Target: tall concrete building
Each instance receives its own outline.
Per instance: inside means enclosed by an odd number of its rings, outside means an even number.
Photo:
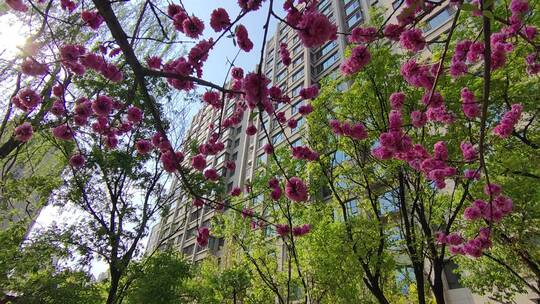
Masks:
[[[222,175],[228,191],[237,186],[242,187],[251,180],[260,165],[267,162],[267,157],[262,148],[268,141],[263,131],[262,124],[269,133],[272,144],[277,147],[285,143],[285,135],[294,146],[303,145],[303,136],[305,129],[305,120],[298,111],[304,102],[298,95],[302,88],[318,83],[323,78],[339,72],[339,65],[345,57],[347,41],[343,35],[339,35],[337,40],[329,42],[317,48],[311,49],[305,48],[294,30],[282,24],[278,24],[276,31],[266,43],[262,71],[271,81],[271,85],[276,86],[292,98],[289,104],[281,104],[277,111],[284,111],[287,117],[298,119],[297,128],[280,128],[277,122],[264,113],[263,118],[256,126],[259,133],[253,136],[246,136],[245,132],[250,114],[244,115],[243,121],[234,129],[227,129],[221,138],[226,145],[225,150],[214,156],[207,159],[209,167],[217,168]],[[215,213],[214,209],[206,207],[194,208],[188,195],[181,197],[168,215],[162,219],[153,229],[147,250],[153,250],[158,246],[175,248],[184,253],[191,261],[196,262],[211,254],[222,258],[224,244],[223,239],[210,239],[208,246],[204,247],[198,246],[195,240],[198,226],[208,226]],[[369,20],[368,12],[372,9],[383,10],[385,19],[405,0],[320,0],[318,10],[328,16],[338,27],[338,32],[348,32]],[[217,126],[220,118],[220,113],[207,106],[200,110],[194,117],[185,139],[186,146],[193,140],[202,143],[207,141],[211,134],[211,125]],[[453,7],[443,3],[425,18],[423,29],[427,40],[434,40],[449,29],[454,11]],[[472,294],[468,289],[462,287],[452,269],[455,265],[449,264],[444,277],[448,303],[483,303],[486,299]],[[286,43],[290,52],[292,63],[287,67],[280,61],[279,50],[281,43]],[[229,99],[224,106],[223,118],[229,117],[234,111],[235,99]],[[233,172],[224,167],[226,161],[234,161],[237,167]],[[346,91],[348,83],[343,83],[337,89]],[[262,195],[255,198],[254,204],[263,200]],[[356,206],[350,205],[349,210],[357,210]],[[190,160],[189,153],[186,153],[186,162]],[[185,146],[184,153],[189,151],[189,147]],[[394,16],[389,23],[395,22]]]

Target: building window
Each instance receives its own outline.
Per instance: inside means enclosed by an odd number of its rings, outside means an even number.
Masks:
[[[190,221],[194,221],[198,219],[200,215],[201,211],[201,209],[197,209],[197,210],[191,213],[190,216]]]
[[[240,138],[239,138],[235,140],[234,144],[234,148],[238,147],[240,144]]]
[[[304,75],[304,69],[300,69],[300,70],[294,73],[292,77],[292,80],[295,81],[301,79]]]
[[[303,87],[302,85],[299,85],[295,87],[291,92],[292,97],[295,97],[300,95],[300,92]]]
[[[429,31],[435,29],[439,27],[449,20],[452,15],[453,15],[453,11],[449,8],[448,7],[443,10],[442,10],[428,20],[424,29],[424,31]]]
[[[334,154],[333,156],[332,163],[333,166],[341,164],[342,162],[347,160],[349,159],[348,155],[344,154],[346,153],[340,150],[337,150]]]
[[[273,49],[269,49],[267,53],[269,56],[272,56],[274,52],[274,49],[272,48]]]
[[[293,50],[293,55],[295,55],[299,54],[302,50],[302,45],[297,45]]]
[[[264,194],[260,194],[258,195],[252,199],[252,201],[254,206],[258,205],[264,201]]]
[[[285,70],[283,71],[276,76],[276,82],[280,82],[282,80],[286,77],[288,73],[287,70]]]
[[[188,229],[186,233],[186,239],[189,239],[194,237],[196,233],[197,227],[193,227],[189,229]]]
[[[347,23],[349,28],[352,28],[364,19],[363,18],[361,11],[358,11],[347,19]]]
[[[401,6],[404,1],[405,0],[395,0],[392,4],[393,9],[395,10]]]
[[[238,152],[236,152],[232,155],[231,159],[232,161],[236,161],[238,156]]]
[[[412,267],[403,267],[397,270],[396,271],[396,281],[398,288],[400,288],[402,293],[407,295],[408,293],[409,295],[409,289],[410,285],[414,283],[415,281],[414,271]]]
[[[303,100],[300,100],[298,101],[291,106],[291,115],[294,115],[299,112],[299,108],[302,106],[303,102]]]
[[[292,131],[295,132],[298,130],[301,130],[305,122],[305,121],[304,117],[300,117],[297,121],[297,125],[296,128],[293,128]]]
[[[358,213],[358,201],[357,199],[354,199],[347,201],[345,204],[347,215],[348,216],[356,216]]]
[[[242,130],[242,126],[238,126],[240,127],[236,128],[236,135],[240,134]]]
[[[272,77],[273,71],[271,68],[270,70],[266,72],[266,76],[271,79]]]
[[[301,138],[300,138],[296,140],[291,144],[292,146],[293,147],[298,147],[303,145],[303,142]]]
[[[282,132],[279,132],[279,133],[273,136],[272,139],[272,143],[274,146],[277,145],[283,141],[284,137],[284,136]]]
[[[314,71],[315,75],[319,75],[320,74],[324,71],[331,67],[335,62],[339,61],[340,57],[338,53],[337,52],[335,53],[324,61],[315,67]]]
[[[337,46],[337,42],[335,41],[331,41],[317,51],[314,55],[314,60],[317,60],[321,58],[330,52]]]
[[[267,154],[265,153],[258,155],[256,162],[256,167],[258,167],[265,163],[266,163],[267,158]]]
[[[352,3],[345,8],[345,12],[347,16],[354,12],[354,11],[360,7],[360,3],[357,1],[353,1]]]
[[[297,57],[293,62],[293,67],[295,67],[303,63],[303,57],[299,56],[301,57]]]
[[[388,191],[378,198],[379,203],[380,205],[381,213],[384,214],[393,212],[397,212],[398,210],[397,202],[395,202],[393,194],[393,191]]]
[[[194,248],[194,244],[190,245],[186,247],[184,247],[182,251],[184,255],[192,255],[193,253]]]

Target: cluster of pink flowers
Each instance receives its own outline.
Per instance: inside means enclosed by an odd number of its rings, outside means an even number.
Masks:
[[[241,214],[241,215],[243,219],[250,218],[254,216],[254,212],[253,209],[249,208],[243,208]]]
[[[272,189],[271,193],[270,195],[273,200],[278,200],[281,198],[282,192],[279,182],[276,178],[273,178],[268,181],[268,185],[270,189]]]
[[[199,246],[203,247],[207,246],[210,235],[210,232],[208,227],[204,227],[204,226],[198,229],[196,240]]]
[[[534,75],[540,73],[540,56],[537,55],[539,54],[533,53],[532,53],[528,55],[525,60],[527,67],[527,71],[530,75]]]
[[[401,69],[401,73],[405,80],[411,85],[415,87],[424,88],[430,91],[433,86],[434,81],[434,77],[431,70],[429,66],[423,65],[418,64],[414,59],[410,59],[402,65]]]
[[[290,54],[287,48],[287,44],[285,43],[281,43],[280,45],[279,52],[282,63],[286,66],[288,66],[290,65],[292,60],[290,56]]]
[[[294,236],[301,236],[305,235],[310,232],[311,228],[311,225],[309,224],[304,224],[302,225],[293,227],[292,230],[292,232]]]
[[[422,30],[417,28],[413,28],[402,32],[400,36],[400,43],[402,47],[410,51],[414,52],[418,52],[424,49],[426,45],[425,39],[422,34]]]
[[[245,99],[247,103],[249,108],[253,109],[260,103],[265,104],[268,100],[268,93],[269,95],[268,85],[271,81],[267,77],[263,75],[259,75],[256,73],[250,73],[243,79],[243,88],[245,92]]]
[[[470,162],[471,162],[477,159],[477,151],[476,149],[471,143],[467,142],[463,142],[460,144],[460,148],[462,152],[463,158],[465,161]]]
[[[21,71],[25,74],[31,76],[37,76],[44,75],[48,73],[48,67],[46,64],[42,64],[35,60],[30,58],[24,60],[21,64]]]
[[[12,102],[16,107],[25,112],[30,112],[34,109],[39,105],[40,105],[42,101],[42,97],[38,93],[33,90],[29,88],[25,88],[18,91],[17,96],[12,97]]]
[[[62,62],[69,70],[78,75],[84,75],[87,69],[91,69],[99,73],[107,79],[113,82],[118,82],[123,80],[123,73],[119,70],[117,66],[111,63],[107,63],[102,55],[100,55],[93,53],[87,53],[85,47],[78,45],[66,45],[60,48],[60,53]]]
[[[298,146],[296,147],[292,147],[292,154],[293,158],[303,160],[314,161],[318,159],[319,155],[320,154],[310,149],[309,147],[305,146]]]
[[[450,71],[450,75],[455,78],[465,75],[468,71],[468,64],[473,64],[479,61],[479,59],[483,57],[484,48],[484,44],[481,42],[475,42],[468,40],[462,40],[457,43],[455,49],[453,56],[451,60]]]
[[[225,29],[229,26],[231,22],[228,14],[226,10],[222,8],[217,8],[212,12],[210,21],[210,25],[215,32],[219,32]]]
[[[206,160],[205,156],[201,154],[198,154],[194,156],[193,155],[191,164],[193,168],[199,171],[203,171],[206,166]]]
[[[345,75],[351,75],[356,73],[361,70],[364,66],[368,64],[371,59],[371,55],[368,50],[366,46],[362,45],[358,45],[352,49],[351,56],[345,60],[341,63],[340,68],[341,72]]]
[[[250,52],[253,47],[253,43],[249,38],[248,32],[246,28],[242,25],[240,25],[236,27],[236,29],[235,34],[238,45],[242,50],[246,52]]]
[[[308,198],[308,191],[307,187],[302,180],[298,177],[295,176],[288,179],[285,186],[285,193],[286,197],[293,201],[298,202],[306,201]]]
[[[462,106],[462,110],[465,116],[469,119],[473,119],[477,117],[480,117],[481,113],[481,110],[479,105],[476,101],[476,99],[473,92],[467,88],[465,86],[461,91]]]
[[[457,255],[467,255],[473,257],[480,257],[483,253],[483,251],[489,249],[492,245],[490,238],[490,229],[486,227],[482,227],[476,237],[467,241],[458,233],[453,233],[446,235],[442,232],[437,232],[436,237],[437,241],[441,244],[446,244],[450,245],[449,249],[450,253]]]
[[[95,30],[97,30],[100,26],[103,23],[104,19],[97,11],[90,11],[86,10],[81,13],[81,17],[84,22],[91,28]]]
[[[492,130],[494,134],[501,138],[506,138],[511,135],[515,125],[516,125],[520,118],[523,108],[521,104],[512,104],[511,109],[505,113],[502,119],[498,125]]]
[[[297,33],[304,46],[308,48],[312,48],[320,46],[328,41],[337,39],[337,26],[331,23],[327,16],[313,10],[309,10],[303,13],[295,26],[298,28]]]
[[[72,13],[75,9],[77,6],[75,2],[70,0],[61,0],[60,3],[61,3],[61,7],[63,10],[67,10],[70,13]]]
[[[26,12],[28,11],[28,7],[21,1],[23,0],[5,0],[6,4],[12,9],[16,11],[22,12]]]
[[[19,126],[15,128],[14,132],[14,136],[16,140],[23,142],[27,142],[28,141],[32,138],[33,134],[33,130],[32,126],[29,122],[25,122]]]
[[[171,173],[176,171],[177,169],[177,164],[181,163],[184,159],[184,155],[181,151],[173,152],[170,150],[166,151],[164,151],[161,155],[160,159],[163,165],[164,170]]]
[[[261,7],[262,3],[265,0],[238,0],[238,5],[245,11],[255,11],[259,9]]]
[[[75,169],[79,169],[82,168],[85,164],[86,160],[84,156],[85,155],[79,154],[81,153],[77,153],[73,155],[72,155],[69,160],[69,164]]]
[[[365,127],[363,123],[359,122],[355,123],[351,123],[347,121],[342,123],[335,119],[329,120],[329,124],[334,134],[340,136],[347,136],[352,138],[356,140],[362,140],[368,137],[368,134]]]
[[[357,43],[355,44],[364,43],[368,43],[373,41],[377,39],[378,37],[377,29],[374,27],[355,27],[351,32],[351,34],[348,39],[350,43]]]
[[[302,88],[299,93],[300,97],[304,99],[313,99],[317,97],[319,93],[319,89],[317,85],[313,85],[306,88]]]
[[[390,40],[395,41],[399,41],[400,39],[401,33],[403,32],[404,28],[404,27],[399,25],[393,24],[388,24],[384,27],[383,31],[383,35]]]
[[[208,91],[204,93],[202,97],[202,100],[213,107],[217,109],[221,108],[222,106],[221,98],[219,93],[215,91]]]

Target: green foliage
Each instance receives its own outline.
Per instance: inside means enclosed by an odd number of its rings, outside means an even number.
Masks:
[[[127,280],[132,279],[133,281],[129,288],[126,296],[128,303],[132,304],[145,303],[151,304],[155,303],[158,304],[179,303],[179,300],[186,295],[187,289],[187,280],[192,276],[191,271],[191,267],[178,252],[167,251],[158,252],[150,257],[146,257],[141,261],[131,266],[131,270]]]

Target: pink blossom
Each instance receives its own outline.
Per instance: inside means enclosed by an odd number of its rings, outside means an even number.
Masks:
[[[401,33],[400,38],[400,42],[401,46],[410,51],[418,52],[425,48],[426,44],[425,39],[422,34],[422,30],[417,28],[413,28],[405,31]]]
[[[501,186],[497,184],[493,183],[491,183],[486,185],[485,184],[483,191],[484,189],[484,193],[488,196],[492,196],[494,197],[500,194],[502,190]]]
[[[414,59],[410,59],[402,65],[400,72],[406,81],[410,84],[416,87],[422,87],[427,90],[431,90],[434,82],[434,78],[430,70],[427,66],[422,66],[417,63]]]
[[[441,231],[437,231],[435,234],[435,239],[438,244],[445,244],[447,242],[447,238],[445,233]]]
[[[101,116],[108,116],[111,112],[113,107],[113,103],[112,99],[108,96],[104,95],[99,95],[92,103],[92,109],[96,115]]]
[[[238,67],[233,67],[231,71],[231,75],[233,79],[237,79],[238,80],[243,78],[244,74],[244,72],[242,68]]]
[[[314,99],[319,93],[319,89],[317,85],[313,85],[311,86],[306,88],[302,88],[299,93],[302,99]]]
[[[371,56],[366,46],[362,45],[359,45],[352,49],[351,56],[341,63],[340,68],[341,72],[345,75],[351,75],[356,73],[361,70],[364,66],[368,64],[371,59]]]
[[[199,171],[202,171],[206,166],[206,160],[204,155],[200,154],[196,155],[197,156],[192,157],[192,164],[193,168]]]
[[[29,122],[25,122],[19,126],[15,128],[14,133],[15,140],[23,142],[27,142],[32,138],[33,134],[33,130],[32,126]]]
[[[523,108],[521,104],[513,104],[510,111],[506,112],[503,117],[499,124],[493,129],[493,133],[497,136],[501,138],[506,138],[512,134],[514,127],[518,122],[522,112]]]
[[[135,106],[131,106],[127,111],[127,118],[130,122],[134,123],[138,123],[142,121],[143,117],[143,111],[139,108]]]
[[[161,69],[162,61],[161,57],[155,56],[151,56],[146,58],[146,62],[149,68],[157,70]]]
[[[26,88],[19,91],[17,96],[19,99],[22,105],[23,105],[29,110],[33,109],[34,108],[42,102],[42,97],[33,90],[29,88]]]
[[[293,201],[298,202],[306,201],[308,197],[307,188],[303,181],[299,178],[295,176],[288,179],[285,186],[285,194],[289,199]]]
[[[374,27],[357,27],[352,30],[350,37],[349,35],[349,42],[354,43],[368,43],[373,41],[378,38],[377,37],[377,29]]]
[[[395,92],[390,95],[390,104],[392,109],[395,110],[399,110],[403,107],[405,100],[406,97],[404,93],[402,92]]]
[[[244,219],[253,217],[254,213],[253,209],[249,208],[243,208],[242,212],[241,213],[242,218]]]
[[[462,244],[464,240],[462,236],[458,233],[454,232],[455,233],[450,233],[446,238],[448,244],[453,245],[458,245]]]
[[[282,63],[286,66],[289,66],[291,63],[291,59],[290,54],[287,48],[287,44],[285,43],[281,43],[280,46],[279,52]]]
[[[119,82],[123,80],[123,74],[118,68],[118,67],[113,64],[107,64],[107,63],[102,65],[100,71],[103,76],[107,79],[114,83]]]
[[[73,168],[78,169],[84,166],[85,162],[86,162],[85,158],[82,154],[78,153],[72,155],[69,160],[69,163]]]
[[[248,136],[252,136],[256,134],[257,132],[257,128],[252,124],[251,124],[247,126],[246,131],[245,131]]]
[[[236,166],[235,162],[233,161],[226,161],[225,164],[225,166],[228,170],[233,171],[235,170]]]
[[[279,200],[281,198],[282,192],[281,188],[278,186],[274,188],[273,188],[271,192],[270,197],[274,200]]]
[[[267,143],[263,146],[263,149],[266,154],[270,154],[274,153],[274,148],[271,144]]]
[[[467,142],[463,142],[460,144],[460,148],[462,152],[464,160],[469,162],[474,161],[477,157],[477,152],[473,145],[471,143]]]
[[[394,24],[388,24],[384,27],[383,34],[384,36],[389,39],[394,41],[398,41],[400,40],[400,36],[404,29],[402,26]]]
[[[302,236],[310,232],[311,228],[312,227],[308,224],[304,224],[300,226],[293,227],[292,232],[294,236]]]
[[[480,178],[480,172],[476,170],[466,169],[464,172],[464,176],[466,179],[475,180],[479,180]]]
[[[140,139],[136,141],[135,146],[135,147],[139,154],[144,155],[151,151],[152,147],[153,147],[150,141],[149,141],[145,139]]]
[[[421,111],[415,111],[411,112],[411,122],[414,127],[419,128],[425,125],[427,121],[427,117],[425,113]]]
[[[279,186],[279,180],[275,178],[271,178],[268,182],[268,186],[271,188],[278,188]]]
[[[470,221],[478,219],[482,217],[482,210],[474,206],[470,206],[470,207],[465,208],[463,216],[465,219]]]
[[[210,25],[215,32],[219,32],[225,29],[229,26],[231,22],[228,14],[226,10],[222,8],[217,8],[212,12],[211,16]]]
[[[290,226],[286,224],[276,224],[276,231],[278,235],[282,237],[287,236],[290,232]]]
[[[217,181],[219,178],[220,177],[216,169],[212,168],[208,168],[210,169],[206,169],[203,173],[204,177],[208,180],[213,181]]]
[[[304,116],[309,115],[313,110],[313,106],[309,103],[307,103],[299,107],[299,113]]]
[[[468,88],[465,87],[461,90],[462,108],[465,116],[470,119],[474,119],[476,117],[480,117],[481,113],[481,111],[480,107],[476,101],[475,97],[473,92],[468,89]]]
[[[255,11],[259,9],[260,8],[263,1],[264,0],[238,0],[238,4],[242,9],[243,10],[247,12],[248,11]]]
[[[308,11],[303,14],[297,26],[297,33],[305,47],[310,48],[318,47],[330,40],[335,40],[337,37],[337,27],[329,21],[328,17],[315,11]]]
[[[204,201],[202,199],[198,198],[194,198],[192,202],[192,205],[196,207],[200,207],[204,206]]]
[[[230,194],[232,196],[238,196],[240,195],[242,191],[241,191],[240,187],[235,187],[231,189]]]
[[[16,11],[22,12],[26,12],[28,11],[28,7],[21,1],[23,0],[6,0],[6,4],[12,9]]]
[[[245,99],[249,107],[252,109],[260,103],[265,103],[268,99],[268,85],[270,81],[266,76],[262,75],[259,76],[257,73],[249,73],[245,78],[243,82],[243,88],[246,94]]]
[[[66,124],[62,124],[52,129],[52,133],[54,137],[63,140],[68,141],[73,139],[74,138],[74,134],[71,128]]]
[[[102,16],[96,11],[90,11],[86,10],[81,13],[81,17],[86,24],[90,27],[95,30],[97,30],[103,22],[104,20]]]
[[[220,94],[218,92],[214,91],[207,91],[203,94],[202,99],[203,101],[207,103],[213,107],[218,109],[222,107],[221,98]]]
[[[238,45],[242,50],[246,52],[250,52],[253,47],[253,43],[249,38],[248,32],[246,28],[242,25],[238,25],[235,32],[236,38]]]
[[[402,119],[401,112],[397,110],[391,110],[389,114],[389,129],[392,130],[398,130],[401,128],[402,124]]]
[[[50,112],[55,115],[58,116],[60,116],[64,114],[66,110],[64,104],[61,100],[55,100],[53,104],[50,109]]]
[[[208,245],[208,241],[210,234],[209,228],[207,227],[202,227],[198,228],[198,231],[196,239],[197,242],[200,247],[204,247]]]
[[[183,32],[186,36],[191,38],[196,39],[201,35],[204,29],[204,24],[202,20],[201,20],[197,17],[192,15],[192,16],[183,20],[182,24]]]
[[[31,76],[38,76],[47,74],[48,70],[48,68],[46,64],[42,64],[32,59],[25,59],[21,64],[21,71],[25,74]]]

